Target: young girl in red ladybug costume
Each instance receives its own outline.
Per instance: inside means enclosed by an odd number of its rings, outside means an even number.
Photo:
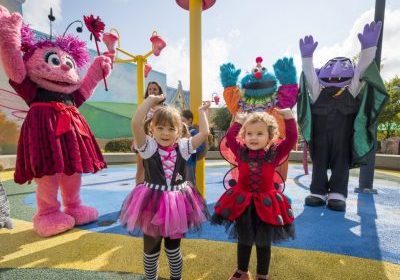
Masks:
[[[231,237],[238,238],[237,256],[238,267],[229,280],[245,280],[249,279],[248,267],[251,253],[252,245],[256,244],[257,258],[257,274],[256,279],[269,279],[268,274],[272,242],[282,241],[294,237],[294,215],[288,200],[281,192],[274,187],[273,176],[277,165],[286,159],[290,151],[297,141],[297,126],[290,109],[277,110],[285,120],[286,137],[280,143],[275,140],[278,127],[274,117],[265,112],[261,113],[252,113],[247,115],[242,113],[237,114],[234,122],[227,132],[227,144],[237,158],[239,175],[237,184],[223,194],[215,206],[215,213],[212,219],[213,223],[226,225]],[[237,140],[238,134],[242,141]]]

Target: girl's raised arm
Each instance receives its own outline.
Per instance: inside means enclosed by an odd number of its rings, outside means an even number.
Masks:
[[[193,149],[195,149],[205,142],[207,140],[209,133],[209,126],[207,117],[207,113],[210,106],[210,102],[206,101],[200,108],[199,106],[199,133],[192,137],[192,145]]]
[[[288,108],[279,110],[278,111],[283,117],[285,121],[285,132],[286,136],[284,140],[278,145],[277,150],[277,155],[275,159],[276,162],[279,162],[284,158],[288,156],[292,148],[293,148],[297,141],[298,136],[297,129],[296,121],[294,118],[292,111]]]
[[[144,128],[144,121],[147,114],[152,107],[156,105],[165,100],[165,95],[161,95],[155,96],[156,95],[152,95],[147,97],[144,101],[138,108],[132,120],[131,124],[134,140],[136,147],[141,147],[145,144],[146,140],[146,136]]]

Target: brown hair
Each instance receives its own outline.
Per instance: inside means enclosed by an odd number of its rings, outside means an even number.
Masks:
[[[150,81],[147,86],[144,98],[145,99],[149,96],[148,89],[149,91],[149,86],[153,84],[157,86],[159,90],[158,96],[159,95],[163,94],[163,91],[161,87],[158,83],[154,81]]]
[[[182,123],[180,114],[178,110],[172,107],[168,106],[163,106],[156,110],[151,120],[151,125],[154,126],[162,125],[163,126],[170,126],[175,128],[179,130],[179,134],[180,136],[183,130],[182,127]]]
[[[278,136],[278,125],[275,118],[271,115],[265,112],[253,112],[248,115],[245,121],[240,130],[239,135],[243,140],[246,132],[246,126],[249,124],[253,124],[259,122],[260,122],[264,123],[267,127],[267,129],[269,137],[269,141],[271,141]]]
[[[182,117],[186,118],[187,120],[192,119],[192,122],[194,117],[193,114],[190,110],[183,110],[182,113]]]

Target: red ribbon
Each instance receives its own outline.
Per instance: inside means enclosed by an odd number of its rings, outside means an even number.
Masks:
[[[80,135],[85,136],[90,136],[87,130],[83,124],[80,118],[80,114],[78,110],[75,106],[68,106],[63,103],[57,102],[53,102],[47,103],[39,102],[31,105],[31,107],[42,106],[49,106],[53,108],[56,112],[57,119],[56,134],[57,137],[67,132],[72,130],[74,128]]]

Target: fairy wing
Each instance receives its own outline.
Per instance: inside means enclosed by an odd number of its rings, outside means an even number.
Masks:
[[[238,181],[238,168],[239,167],[235,166],[229,170],[225,175],[223,181],[223,185],[226,190],[227,190],[237,185]]]
[[[0,107],[6,114],[6,115],[14,117],[15,119],[20,121],[24,119],[29,109],[28,105],[25,102],[19,95],[14,92],[4,89],[0,88]]]
[[[224,136],[221,140],[219,144],[219,151],[222,157],[231,164],[235,166],[237,166],[238,162],[237,164],[236,156],[231,150],[227,142],[226,136]],[[243,144],[243,141],[239,138],[237,138],[238,141],[242,144]]]
[[[273,179],[274,183],[274,185],[275,189],[283,193],[285,189],[285,182],[281,174],[277,171],[275,171]]]

